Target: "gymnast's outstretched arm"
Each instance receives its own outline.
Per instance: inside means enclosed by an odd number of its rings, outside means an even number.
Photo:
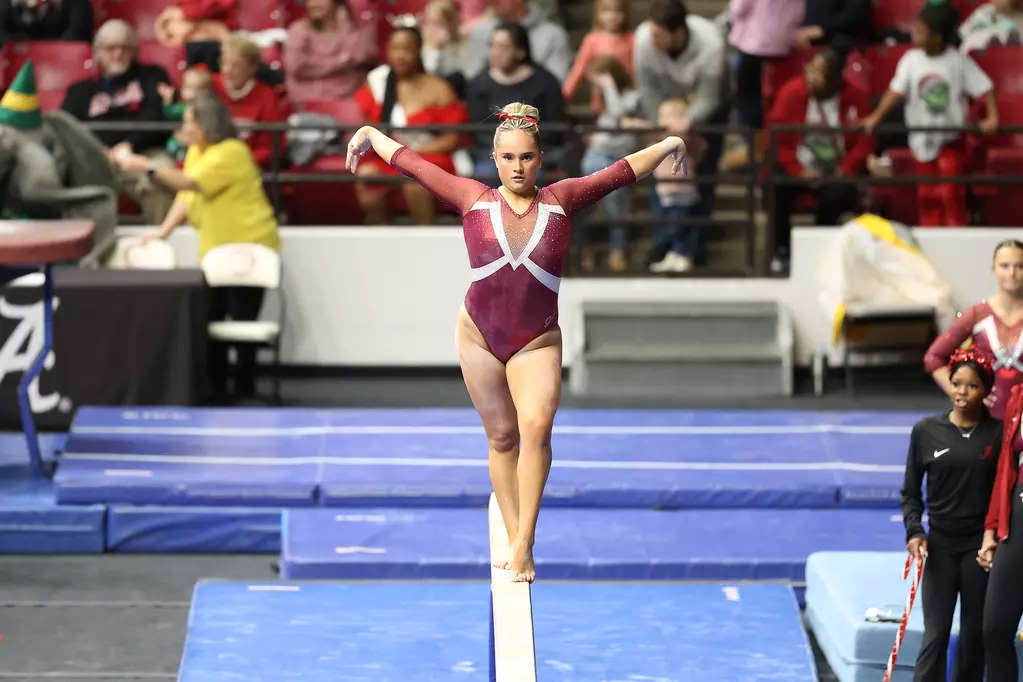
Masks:
[[[414,179],[438,199],[458,210],[463,216],[482,194],[488,190],[487,186],[474,180],[457,176],[450,173],[423,158],[420,154],[390,138],[374,128],[365,126],[355,133],[348,147],[346,162],[346,168],[352,172],[356,172],[359,160],[371,149],[384,161],[408,177]]]
[[[681,138],[673,136],[628,156],[600,171],[584,177],[566,179],[553,184],[549,187],[567,213],[573,214],[599,201],[605,196],[618,189],[625,187],[650,174],[669,156],[674,158],[673,174],[677,174],[680,169],[687,174],[685,154],[686,146]]]

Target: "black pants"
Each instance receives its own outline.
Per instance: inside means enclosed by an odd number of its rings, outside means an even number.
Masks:
[[[736,73],[736,84],[737,110],[740,123],[758,130],[763,127],[763,104],[762,81],[763,57],[739,52]]]
[[[246,321],[258,319],[265,292],[264,288],[250,287],[216,287],[209,289],[209,320],[214,321],[230,320]],[[213,397],[221,397],[227,393],[227,385],[231,344],[210,340],[208,350],[208,371]],[[250,396],[255,394],[256,348],[250,345],[235,346],[237,363],[234,374],[235,382],[235,393],[240,396]]]
[[[818,202],[814,221],[820,226],[837,226],[843,213],[854,210],[858,198],[856,186],[850,183],[838,183],[828,184],[824,182],[815,189],[809,185],[777,185],[775,191],[773,213],[773,221],[775,228],[775,252],[789,252],[791,245],[791,217],[798,197],[804,194],[813,194]]]
[[[1023,502],[1020,497],[1023,492],[1023,485],[1017,485],[1013,493],[1010,532],[1009,537],[998,545],[991,571],[984,616],[983,631],[986,654],[988,682],[1017,682],[1019,674],[1015,647],[1017,630],[1023,614]]]
[[[983,682],[985,665],[983,627],[985,597],[989,575],[977,564],[977,553],[981,545],[982,534],[967,538],[948,538],[932,531],[928,540],[928,554],[920,593],[924,617],[924,634],[914,673],[914,682],[945,682],[947,666],[947,653],[957,598],[960,602],[960,629],[953,682]]]

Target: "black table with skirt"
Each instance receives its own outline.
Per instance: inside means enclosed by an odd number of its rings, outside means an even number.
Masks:
[[[78,406],[185,406],[201,404],[207,396],[207,325],[208,291],[201,270],[96,270],[67,267],[54,269],[55,300],[53,349],[36,384],[28,391],[40,430],[67,430]],[[0,288],[0,429],[20,430],[15,387],[43,344],[42,287],[10,284]]]

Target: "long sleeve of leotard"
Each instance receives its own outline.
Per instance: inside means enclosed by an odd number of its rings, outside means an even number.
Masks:
[[[599,201],[612,192],[636,182],[636,176],[628,161],[622,159],[604,169],[583,177],[562,180],[550,186],[550,190],[567,214],[571,215]]]
[[[419,154],[402,145],[391,157],[391,166],[406,176],[416,180],[435,197],[458,211],[460,215],[464,215],[482,194],[489,190],[487,186],[469,178],[464,178],[451,174],[425,159]]]
[[[924,365],[927,372],[932,373],[939,368],[947,364],[953,352],[958,348],[971,336],[973,328],[977,322],[977,306],[972,306],[959,314],[954,322],[940,335],[934,340],[924,357]]]

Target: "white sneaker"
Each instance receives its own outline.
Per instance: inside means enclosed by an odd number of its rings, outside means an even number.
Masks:
[[[691,271],[693,267],[691,259],[685,256],[675,252],[669,251],[662,260],[651,264],[649,268],[652,273],[679,273]]]

